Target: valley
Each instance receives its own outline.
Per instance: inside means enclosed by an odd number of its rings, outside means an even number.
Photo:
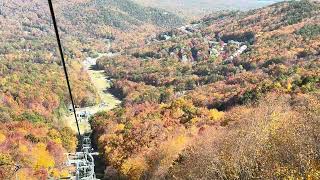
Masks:
[[[76,160],[88,158],[82,154],[72,154],[80,149],[100,153],[95,158],[96,172],[100,179],[155,179],[320,179],[320,148],[320,6],[319,2],[310,0],[294,1],[196,1],[92,0],[53,1],[69,77],[82,135],[78,137],[70,100],[48,8],[45,1],[35,0],[11,0],[0,3],[0,44],[0,179],[58,179],[70,177],[74,171],[68,164],[67,153]],[[87,137],[89,131],[93,136]]]
[[[109,91],[110,85],[110,81],[103,70],[99,70],[95,69],[96,60],[105,56],[110,57],[115,56],[111,53],[107,54],[99,54],[98,57],[94,58],[89,57],[82,63],[84,67],[88,74],[92,84],[96,88],[99,99],[98,104],[94,106],[90,106],[78,108],[76,108],[77,116],[79,120],[79,126],[81,134],[86,134],[92,132],[89,120],[91,116],[99,112],[106,111],[113,109],[119,105],[121,101],[112,95]],[[77,134],[77,128],[75,120],[71,108],[69,108],[70,114],[64,118],[70,128]]]
[[[112,58],[102,58],[97,61],[98,68],[104,70],[113,80],[113,89],[122,99],[122,106],[111,111],[95,115],[92,121],[92,127],[96,133],[96,140],[99,151],[105,158],[107,165],[105,173],[106,178],[115,179],[119,177],[130,179],[254,179],[258,177],[265,179],[311,176],[317,178],[318,167],[314,164],[304,164],[308,168],[301,171],[296,160],[308,159],[317,162],[318,153],[313,153],[308,150],[298,157],[299,148],[304,148],[304,139],[318,131],[307,128],[319,123],[319,75],[319,33],[316,28],[319,23],[319,4],[307,1],[278,3],[267,7],[246,12],[225,12],[218,15],[209,15],[188,25],[182,26],[147,37],[144,45],[124,48],[120,55]],[[316,152],[318,139],[311,138],[307,143]],[[283,154],[290,154],[291,159]]]
[[[75,152],[78,145],[78,140],[70,125],[74,128],[74,121],[70,117],[65,122],[65,117],[70,116],[68,110],[70,102],[66,84],[57,47],[47,2],[38,0],[32,1],[13,0],[0,2],[0,22],[1,26],[0,35],[0,100],[0,179],[10,179],[14,176],[20,179],[34,179],[59,178],[68,176],[68,169],[65,165],[66,159],[65,153]],[[126,0],[118,1],[101,0],[96,5],[85,1],[77,1],[63,2],[57,1],[53,3],[61,33],[63,46],[76,105],[80,108],[91,107],[93,112],[110,108],[118,102],[102,92],[107,85],[102,72],[88,71],[82,65],[83,60],[89,57],[94,57],[100,52],[106,52],[110,49],[108,40],[117,37],[116,44],[131,45],[140,42],[128,34],[133,31],[141,31],[140,38],[144,33],[164,29],[179,24],[184,21],[174,14],[168,13],[164,18],[172,20],[168,23],[159,17],[166,12],[153,8],[145,8]],[[99,10],[100,18],[96,18],[89,13],[95,8]],[[125,14],[132,10],[136,12],[141,11],[132,18]],[[99,107],[99,103],[106,100],[114,100],[106,103],[105,107]],[[88,122],[84,121],[82,129],[88,129]],[[116,13],[112,20],[102,17],[108,17],[112,13]],[[127,33],[120,27],[131,27]],[[103,8],[105,3],[109,3],[108,8]],[[86,10],[86,14],[78,13]],[[93,83],[99,84],[97,89]],[[118,8],[117,12],[110,10]],[[117,16],[121,13],[125,16]]]

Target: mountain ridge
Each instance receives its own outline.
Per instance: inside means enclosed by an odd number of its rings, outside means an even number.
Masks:
[[[183,20],[177,16],[169,12],[162,10],[151,8],[143,7],[131,1],[127,0],[100,0],[87,3],[78,4],[77,6],[72,8],[65,11],[64,15],[73,23],[77,23],[79,20],[87,22],[91,25],[94,25],[95,23],[108,25],[115,28],[126,31],[134,29],[139,26],[145,23],[149,23],[160,27],[169,28],[178,26],[183,24]],[[92,11],[94,9],[97,11]]]

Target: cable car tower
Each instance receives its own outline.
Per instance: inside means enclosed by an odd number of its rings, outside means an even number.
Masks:
[[[68,178],[70,179],[75,180],[97,180],[94,169],[95,165],[93,156],[95,155],[99,155],[98,153],[94,152],[93,153],[93,148],[91,147],[91,143],[90,134],[87,134],[82,136],[82,138],[81,151],[74,153],[68,153],[67,156],[68,161],[67,164],[69,166],[74,166],[75,168],[75,172],[72,177]]]

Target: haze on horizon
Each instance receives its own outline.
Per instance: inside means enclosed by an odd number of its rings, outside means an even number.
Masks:
[[[221,10],[248,10],[263,7],[283,0],[132,0],[146,6],[161,8],[189,17],[196,17],[205,15],[214,11]]]

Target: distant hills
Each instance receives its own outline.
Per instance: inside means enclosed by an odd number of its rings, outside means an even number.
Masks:
[[[173,28],[183,24],[184,20],[173,13],[160,9],[142,6],[130,0],[73,0],[68,2],[53,2],[56,12],[59,27],[61,28],[62,32],[71,35],[89,37],[102,37],[106,36],[111,32],[123,32],[137,29],[137,27],[147,26],[151,29]],[[23,34],[23,31],[39,31],[35,36],[41,36],[53,30],[52,29],[50,24],[51,20],[47,2],[38,0],[32,1],[13,0],[11,1],[4,2],[0,10],[0,22],[7,25],[0,34],[10,34],[11,32],[15,32],[15,36],[18,35]]]
[[[222,10],[247,10],[262,7],[276,2],[280,2],[282,0],[133,0],[141,4],[148,6],[162,8],[175,12],[179,14],[182,14],[188,17],[202,16],[213,11]]]
[[[170,28],[178,26],[183,24],[183,20],[176,15],[172,13],[162,10],[154,8],[147,8],[133,2],[129,0],[99,0],[95,1],[91,1],[86,3],[81,3],[74,7],[74,6],[69,7],[68,10],[64,10],[64,16],[74,24],[78,24],[79,21],[84,23],[88,26],[101,25],[108,25],[112,27],[126,31],[145,24],[151,24],[157,26],[166,28]]]

